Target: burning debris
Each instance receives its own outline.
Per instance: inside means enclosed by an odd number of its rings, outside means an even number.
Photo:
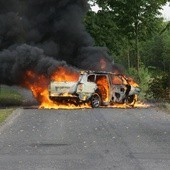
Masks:
[[[73,81],[68,81],[63,80],[59,81],[55,81],[55,80],[50,82],[48,90],[49,92],[49,97],[52,101],[57,102],[56,104],[61,101],[67,103],[74,103],[74,105],[78,105],[87,104],[92,107],[95,108],[102,106],[108,106],[112,105],[116,103],[123,104],[133,107],[135,103],[137,100],[137,95],[139,94],[140,90],[138,86],[133,86],[133,84],[129,84],[128,79],[123,76],[124,75],[109,73],[111,72],[99,71],[81,71],[78,80],[74,79]],[[119,78],[119,84],[118,81],[113,83],[113,81],[116,77],[117,81]],[[50,102],[48,106],[49,108],[50,106]]]
[[[46,107],[45,104],[49,103],[54,107],[65,107],[66,104],[62,105],[50,100],[48,96],[48,86],[51,81],[73,81],[79,79],[79,69],[88,70],[104,71],[119,72],[119,69],[114,65],[112,60],[108,54],[107,49],[99,47],[93,47],[94,43],[92,37],[87,33],[83,24],[82,20],[88,9],[88,5],[87,0],[42,0],[38,1],[32,0],[7,0],[0,2],[0,79],[0,84],[12,85],[16,85],[28,88],[32,91],[34,96],[40,104],[40,107]],[[81,107],[89,107],[88,105],[84,105]]]

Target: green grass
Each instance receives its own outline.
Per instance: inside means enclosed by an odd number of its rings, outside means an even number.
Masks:
[[[22,97],[17,91],[10,88],[6,86],[0,86],[0,123],[1,123],[13,112],[15,108],[13,106],[18,106],[22,104],[23,99]],[[8,108],[9,106],[11,107],[12,105],[13,108]]]
[[[21,105],[22,103],[23,98],[22,97],[17,91],[10,89],[12,88],[5,87],[1,87],[0,90],[0,106],[6,106],[17,105]]]
[[[12,113],[14,109],[10,108],[11,109],[0,109],[0,123],[1,123]]]

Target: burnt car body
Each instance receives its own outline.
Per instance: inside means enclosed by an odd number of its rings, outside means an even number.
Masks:
[[[138,95],[140,91],[139,87],[135,87],[132,85],[130,85],[124,76],[120,74],[114,74],[109,72],[99,71],[81,71],[80,73],[79,80],[75,82],[63,82],[51,81],[49,85],[49,96],[51,100],[59,100],[61,101],[66,100],[69,102],[73,102],[77,104],[85,102],[90,102],[92,107],[96,108],[102,105],[106,106],[110,104],[119,103],[126,103],[133,106],[136,100],[136,96]]]

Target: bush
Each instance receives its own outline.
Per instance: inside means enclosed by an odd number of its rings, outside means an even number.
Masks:
[[[158,74],[155,74],[155,75],[152,80],[152,81],[149,82],[149,87],[147,93],[147,98],[153,99],[157,101],[168,101],[170,100],[169,91],[170,90],[169,87],[169,81],[168,74],[164,72],[163,72]]]
[[[139,72],[134,68],[132,68],[128,69],[127,73],[138,83],[140,88],[141,88],[141,92],[139,96],[141,100],[142,99],[145,99],[146,94],[148,90],[149,86],[148,81],[149,83],[152,79],[151,78],[151,74],[150,74],[148,69],[146,67],[142,66],[141,66],[139,70]]]

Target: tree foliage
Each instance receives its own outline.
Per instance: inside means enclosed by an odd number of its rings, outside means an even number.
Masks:
[[[105,11],[112,11],[112,12],[114,16],[114,20],[121,31],[122,32],[128,36],[128,38],[132,38],[133,40],[136,35],[135,29],[135,25],[137,24],[139,33],[140,34],[140,38],[146,38],[156,30],[157,30],[156,24],[158,16],[160,13],[161,6],[165,4],[167,2],[163,0],[158,0],[154,1],[150,0],[104,0],[96,0],[95,2]]]
[[[155,99],[156,101],[165,100],[163,101],[168,101],[170,96],[169,97],[170,93],[169,88],[168,74],[164,72],[160,73],[162,74],[157,75],[153,78],[151,82],[148,83],[149,87],[146,94],[147,94],[147,97]]]
[[[134,55],[133,58],[135,58],[136,63],[135,64],[138,70],[139,68],[140,58],[139,43],[146,40],[160,31],[160,18],[158,17],[160,13],[161,6],[165,4],[168,0],[157,0],[155,1],[149,0],[99,0],[91,0],[91,2],[98,4],[102,11],[110,15],[111,15],[112,22],[116,27],[116,32],[113,33],[117,35],[117,34],[121,36],[120,40],[124,40],[121,42],[122,46],[127,48],[126,51],[129,55],[129,47],[133,48]],[[103,23],[103,19],[101,18],[100,22]],[[105,23],[106,23],[107,18],[106,16],[104,24]]]
[[[97,4],[100,8],[98,12],[90,11],[87,15],[85,22],[87,28],[90,33],[94,38],[97,45],[104,46],[108,47],[110,51],[114,58],[115,62],[124,66],[129,69],[130,74],[135,76],[137,80],[139,78],[141,85],[145,92],[146,92],[148,88],[148,94],[154,98],[159,97],[159,92],[163,94],[161,97],[162,98],[166,96],[170,97],[170,95],[165,95],[165,93],[170,92],[170,26],[170,22],[166,22],[159,16],[160,10],[165,3],[170,1],[170,0],[126,0],[90,0],[93,4]],[[138,73],[137,70],[133,68],[138,68]],[[165,74],[160,74],[161,71]],[[139,63],[141,64],[139,68]]]
[[[161,70],[170,73],[170,37],[170,30],[167,29],[164,33],[160,35],[158,34],[153,38],[148,40],[148,41],[143,42],[142,46],[141,55],[143,56],[142,58],[142,62],[148,67],[152,67],[150,68]],[[167,23],[163,24],[166,25],[166,24]],[[164,26],[163,27],[164,29]]]
[[[111,11],[107,12],[101,10],[96,13],[92,11],[88,12],[88,13],[85,19],[85,24],[88,31],[92,36],[95,40],[95,45],[98,46],[103,46],[107,47],[114,58],[119,55],[120,50],[122,42],[122,38],[121,34],[118,33],[118,29],[114,21],[112,12]],[[115,35],[116,33],[116,37]]]

